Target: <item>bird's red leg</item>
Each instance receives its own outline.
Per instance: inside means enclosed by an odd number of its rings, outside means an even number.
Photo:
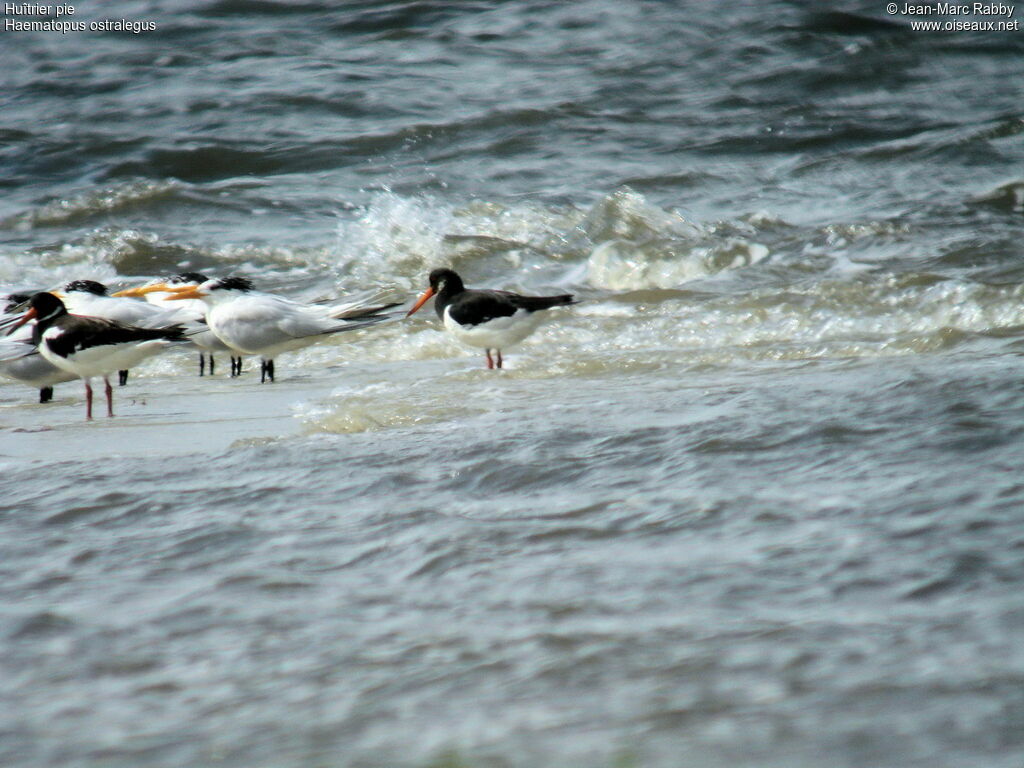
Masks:
[[[500,370],[503,366],[503,360],[502,355],[500,350],[496,350],[497,354],[496,367]]]
[[[487,369],[489,370],[494,368],[494,362],[491,355],[490,349],[486,349],[487,365]]]
[[[106,401],[107,401],[107,413],[108,417],[113,417],[112,404],[112,388],[110,383],[108,379],[104,377]]]
[[[85,380],[85,386],[87,410],[87,420],[92,420],[92,404],[93,394],[91,386],[88,380]]]

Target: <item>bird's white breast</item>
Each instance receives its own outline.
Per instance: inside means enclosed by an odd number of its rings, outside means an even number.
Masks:
[[[511,316],[495,318],[474,326],[468,325],[461,325],[452,318],[447,306],[443,315],[443,322],[446,329],[460,342],[472,347],[503,350],[521,341],[534,332],[542,320],[540,313],[529,313],[521,309]]]

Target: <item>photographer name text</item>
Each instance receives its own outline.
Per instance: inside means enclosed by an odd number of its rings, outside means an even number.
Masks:
[[[905,3],[899,9],[900,15],[913,16],[933,15],[940,16],[996,16],[1010,18],[1014,15],[1015,6],[1006,4],[992,4],[980,3],[966,4],[938,3],[934,5],[916,5]],[[892,3],[889,8],[896,7]]]

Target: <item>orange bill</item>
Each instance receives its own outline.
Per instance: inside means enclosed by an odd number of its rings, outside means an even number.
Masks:
[[[410,316],[421,308],[428,300],[434,296],[434,291],[432,287],[430,287],[422,294],[414,305],[407,314],[406,317]]]
[[[177,289],[165,283],[159,283],[121,290],[110,295],[117,297],[140,297],[153,292],[160,291],[172,292]]]
[[[31,320],[36,319],[38,316],[36,309],[32,307],[12,326],[11,331],[22,326]]]
[[[166,298],[167,301],[190,299],[202,299],[203,297],[209,295],[202,292],[195,286],[188,286],[184,287],[179,287],[170,289],[175,294]]]

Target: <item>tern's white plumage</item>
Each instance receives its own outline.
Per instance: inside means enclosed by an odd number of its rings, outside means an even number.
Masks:
[[[330,305],[307,305],[276,295],[253,290],[251,283],[246,278],[230,277],[208,281],[194,288],[178,291],[172,300],[202,299],[208,306],[206,317],[210,330],[231,349],[242,355],[259,355],[263,361],[263,378],[274,379],[274,358],[281,353],[300,349],[321,340],[328,335],[360,328],[385,320],[388,316],[381,313],[391,305],[376,305],[359,300]]]
[[[68,312],[74,315],[102,318],[123,324],[146,328],[161,327],[188,320],[181,307],[164,307],[133,299],[109,295],[105,285],[91,280],[77,280],[68,284],[56,295],[61,298]]]
[[[205,355],[209,354],[209,374],[214,374],[214,353],[228,352],[231,358],[231,377],[241,373],[242,359],[210,329],[206,317],[208,310],[208,304],[199,298],[183,299],[177,298],[177,292],[196,287],[208,280],[207,276],[192,271],[173,275],[163,280],[152,281],[144,286],[118,291],[114,297],[144,297],[148,303],[167,311],[177,312],[175,322],[184,323],[188,330],[189,340],[199,349],[200,377],[205,373]]]

